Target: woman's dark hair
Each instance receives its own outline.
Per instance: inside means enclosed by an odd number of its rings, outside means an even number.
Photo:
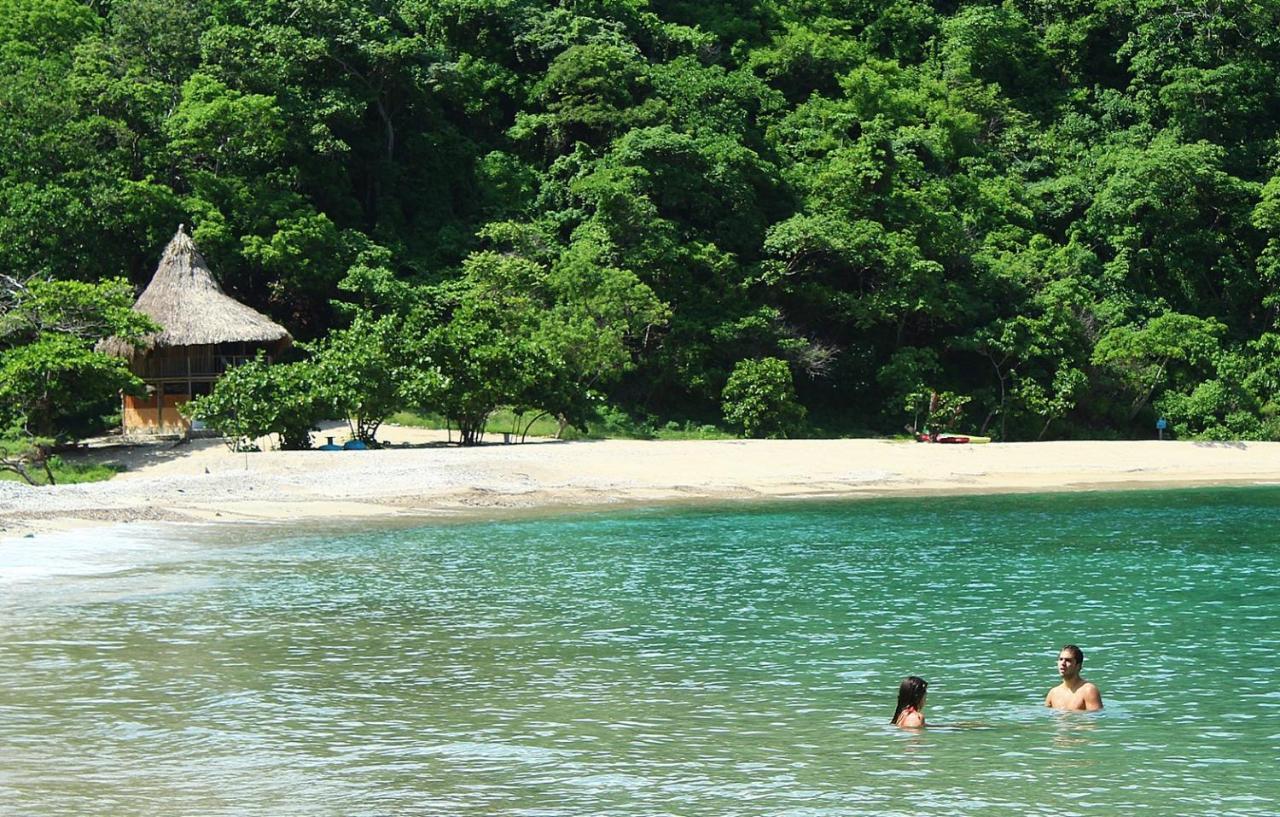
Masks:
[[[919,711],[923,704],[928,685],[927,681],[917,676],[908,676],[901,682],[898,694],[897,706],[890,723],[896,724],[900,716],[905,709],[912,707]]]

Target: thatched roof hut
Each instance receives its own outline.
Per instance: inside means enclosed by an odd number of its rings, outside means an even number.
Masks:
[[[288,332],[266,316],[226,295],[214,278],[206,262],[181,226],[166,247],[152,280],[134,305],[134,309],[152,318],[163,329],[146,337],[138,348],[115,336],[98,343],[98,351],[128,359],[130,369],[148,384],[146,396],[122,395],[122,423],[125,433],[149,434],[175,432],[186,433],[191,424],[177,408],[191,399],[210,392],[215,382],[229,369],[253,359],[259,352],[271,359],[293,341]]]
[[[292,339],[288,331],[257,311],[227,296],[214,278],[205,260],[181,225],[166,247],[152,280],[137,300],[133,309],[150,316],[163,330],[148,336],[140,350],[115,336],[102,341],[98,350],[121,357],[133,358],[136,353],[165,348],[215,345],[227,343],[257,343],[280,349],[290,344]]]

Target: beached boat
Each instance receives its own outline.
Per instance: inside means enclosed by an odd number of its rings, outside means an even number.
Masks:
[[[961,435],[941,433],[937,434],[920,433],[916,435],[917,442],[956,444],[983,444],[991,442],[991,438],[983,436]]]

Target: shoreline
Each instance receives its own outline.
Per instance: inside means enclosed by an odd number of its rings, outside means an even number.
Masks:
[[[110,481],[39,488],[0,482],[0,546],[25,536],[105,524],[140,522],[286,524],[403,521],[409,524],[651,507],[850,499],[1280,485],[1280,443],[1134,442],[1064,442],[933,445],[890,440],[534,441],[517,445],[491,444],[466,449],[446,446],[441,432],[386,426],[380,435],[394,446],[376,451],[231,453],[219,440],[198,440],[180,445],[98,446],[76,455],[88,462],[115,462],[128,469]]]

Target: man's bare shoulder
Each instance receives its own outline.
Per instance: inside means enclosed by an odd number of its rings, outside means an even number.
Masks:
[[[1082,703],[1085,710],[1095,710],[1103,708],[1100,690],[1094,683],[1086,681],[1076,692],[1078,698]]]
[[[1085,681],[1073,690],[1065,682],[1051,689],[1046,696],[1045,705],[1052,708],[1068,710],[1094,710],[1103,708],[1099,689],[1094,683]]]

